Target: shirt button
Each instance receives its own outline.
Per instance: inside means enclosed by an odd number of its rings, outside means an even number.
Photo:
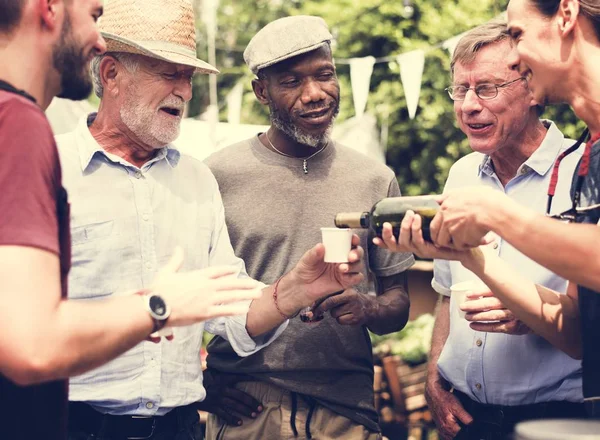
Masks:
[[[149,262],[148,261],[145,265],[146,269],[150,269],[152,268],[152,264]]]
[[[144,175],[139,171],[137,171],[134,176],[138,179],[139,179]]]
[[[476,344],[479,348],[482,344],[482,340],[481,339],[477,339]]]
[[[142,218],[144,221],[148,221],[149,219],[149,215],[147,214],[143,214]]]
[[[496,250],[498,249],[499,245],[498,243],[494,243],[493,245],[493,249]]]
[[[481,390],[482,386],[480,383],[476,383],[475,386],[475,387],[477,390]]]
[[[146,406],[147,409],[152,409],[154,406],[153,402],[147,402],[145,406]]]

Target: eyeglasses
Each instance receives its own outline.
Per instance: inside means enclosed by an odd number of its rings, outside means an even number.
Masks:
[[[451,99],[455,101],[460,101],[464,100],[468,91],[472,89],[480,99],[487,100],[494,99],[498,94],[498,89],[506,87],[520,80],[527,80],[523,76],[502,84],[493,84],[489,83],[477,85],[478,86],[470,88],[463,86],[451,86],[445,89],[448,93]]]

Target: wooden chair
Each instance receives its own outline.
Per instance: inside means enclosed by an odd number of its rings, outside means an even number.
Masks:
[[[427,363],[412,366],[402,361],[399,356],[387,356],[382,359],[382,365],[375,367],[375,380],[374,387],[376,399],[376,405],[378,409],[384,434],[391,440],[398,440],[406,438],[410,440],[428,440],[437,439],[437,433],[424,395],[427,367]],[[400,430],[392,428],[393,424],[402,426],[405,430]]]

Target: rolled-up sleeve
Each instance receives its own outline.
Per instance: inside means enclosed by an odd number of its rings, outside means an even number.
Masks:
[[[264,334],[254,338],[249,335],[246,328],[247,314],[224,318],[217,318],[206,322],[205,331],[225,338],[240,357],[247,357],[268,345],[280,335],[287,327],[289,321],[285,321],[279,326]],[[209,266],[217,266],[224,265],[235,266],[238,270],[238,278],[248,278],[243,260],[235,256],[230,240],[225,220],[224,208],[218,186],[215,179],[215,189],[213,198],[214,216],[214,225],[209,256]],[[246,301],[248,310],[252,301]]]
[[[452,275],[451,276],[450,262],[446,260],[439,260],[434,260],[433,278],[431,282],[432,288],[441,295],[450,296],[450,290]]]
[[[289,321],[287,320],[279,326],[269,332],[254,338],[249,335],[246,329],[246,322],[247,314],[224,318],[218,318],[213,320],[207,321],[205,328],[208,332],[225,338],[231,345],[235,352],[241,357],[246,357],[258,351],[272,342],[287,328]]]

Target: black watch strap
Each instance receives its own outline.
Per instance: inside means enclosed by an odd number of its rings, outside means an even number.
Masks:
[[[153,318],[153,326],[152,333],[154,333],[162,329],[166,324],[166,320],[160,320]]]

